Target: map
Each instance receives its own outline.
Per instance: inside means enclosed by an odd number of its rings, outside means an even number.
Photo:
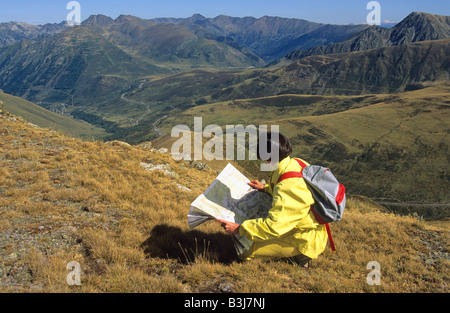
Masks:
[[[187,218],[190,230],[209,220],[216,218],[240,224],[246,220],[251,219],[266,217],[271,207],[272,199],[270,195],[266,193],[253,190],[247,183],[251,181],[237,170],[232,164],[228,164],[204,193],[201,195],[191,204],[189,213]],[[252,241],[239,235],[235,235],[234,244],[239,255],[245,250],[250,248],[253,243]]]

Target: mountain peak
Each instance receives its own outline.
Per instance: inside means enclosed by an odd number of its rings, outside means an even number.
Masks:
[[[428,13],[420,11],[414,11],[409,15],[412,16],[432,16],[433,14]]]
[[[316,55],[342,53],[346,52],[367,50],[372,49],[391,46],[396,46],[408,43],[444,39],[450,38],[450,16],[438,15],[415,11],[411,13],[400,22],[391,28],[385,28],[374,25],[367,28],[360,32],[353,35],[346,40],[326,46],[320,46],[311,48],[307,50],[295,50],[288,54],[282,61],[292,62],[307,56]]]
[[[138,18],[131,15],[122,14],[114,20],[116,23],[120,23],[128,21],[133,19],[137,19]]]
[[[111,17],[110,17],[100,14],[96,15],[92,15],[84,21],[83,21],[81,25],[84,26],[98,25],[101,26],[107,26],[115,22],[114,21]]]
[[[204,20],[208,19],[204,16],[198,13],[194,14],[190,19],[192,21]]]
[[[440,15],[436,14],[432,14],[424,12],[418,11],[412,11],[408,16],[404,18],[401,22],[413,20],[448,20],[450,17],[450,16]]]
[[[410,14],[402,21],[392,28],[392,32],[390,40],[396,44],[400,44],[408,42],[413,42],[429,40],[445,39],[450,37],[450,16],[438,15],[415,11]]]
[[[131,15],[121,15],[116,19],[114,21],[115,23],[120,24],[130,24],[145,27],[151,26],[155,24],[153,21],[144,19]]]

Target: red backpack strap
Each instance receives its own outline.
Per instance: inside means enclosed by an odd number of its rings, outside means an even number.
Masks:
[[[277,182],[278,183],[286,179],[291,178],[302,178],[303,176],[302,172],[296,172],[292,171],[294,172],[287,172],[281,175]],[[308,166],[305,163],[299,159],[295,159],[299,164],[302,169],[303,169]]]
[[[306,168],[307,166],[303,161],[299,159],[295,159],[299,164],[300,165],[302,169]]]
[[[315,211],[313,207],[310,208],[312,209],[310,209],[316,218],[319,223],[320,224],[325,225],[331,250],[334,251],[336,251],[336,249],[333,238],[332,237],[330,228],[329,224],[324,222],[324,221]]]
[[[330,227],[328,223],[326,224],[325,225],[327,232],[330,245],[332,251],[336,251],[336,249],[331,233]]]
[[[286,179],[291,178],[299,178],[303,177],[303,174],[300,172],[287,172],[283,174],[282,174],[279,179],[278,178],[277,184]]]

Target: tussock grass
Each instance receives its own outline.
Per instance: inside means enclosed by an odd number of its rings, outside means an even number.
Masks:
[[[288,262],[277,261],[265,263],[257,260],[243,263],[237,261],[230,237],[214,222],[205,223],[191,232],[187,227],[186,216],[191,202],[208,187],[217,175],[215,170],[200,171],[174,161],[169,155],[125,145],[110,145],[98,142],[86,142],[46,130],[37,129],[3,114],[0,118],[0,130],[7,131],[0,144],[0,292],[220,292],[220,286],[224,281],[231,283],[235,292],[448,292],[448,222],[432,223],[420,221],[410,216],[397,216],[363,197],[351,197],[343,220],[331,226],[338,252],[332,252],[328,249],[306,269]],[[80,286],[70,286],[65,282],[69,271],[66,267],[70,261],[79,262],[82,272]],[[366,268],[370,261],[377,261],[381,267],[381,285],[368,286],[366,279],[369,272]],[[156,164],[169,164],[174,176],[155,171],[146,171],[141,167],[140,162]],[[174,183],[189,187],[191,191],[179,190]]]

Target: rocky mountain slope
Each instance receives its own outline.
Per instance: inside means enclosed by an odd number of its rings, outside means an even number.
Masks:
[[[196,34],[173,23],[156,23],[150,20],[141,19],[137,17],[128,15],[122,15],[114,20],[104,16],[92,16],[82,23],[82,26],[92,29],[115,44],[134,54],[137,54],[154,62],[163,63],[167,63],[173,66],[204,67],[239,67],[260,66],[264,63],[255,55],[249,52],[245,55],[232,47],[214,40]]]
[[[450,73],[450,62],[448,56],[450,52],[450,39],[420,42],[348,53],[308,56],[280,68],[269,68],[259,76],[242,84],[231,86],[213,95],[214,99],[222,100],[250,98],[283,94],[347,94],[392,93],[406,90],[421,82],[448,80]]]
[[[223,42],[228,44],[246,48],[267,62],[280,58],[295,49],[307,49],[311,47],[339,42],[356,33],[368,27],[367,25],[336,25],[316,23],[300,19],[294,19],[266,16],[260,18],[248,17],[240,18],[221,15],[214,18],[207,18],[199,14],[196,14],[189,18],[166,18],[152,19],[156,22],[165,22],[174,23],[183,27],[197,34]]]
[[[22,40],[35,40],[37,39],[55,35],[64,30],[69,26],[64,22],[57,24],[33,25],[21,22],[10,22],[8,23],[0,23],[0,48]]]
[[[393,46],[422,41],[435,40],[450,38],[450,16],[433,15],[421,12],[413,12],[403,20],[392,28],[386,28],[374,26],[360,32],[341,42],[333,44],[319,46],[308,49],[294,50],[279,61],[272,64],[274,65],[284,65],[307,56],[331,54],[365,50],[377,48]]]
[[[53,104],[81,105],[101,101],[120,96],[120,89],[144,75],[170,72],[166,69],[150,63],[129,54],[94,32],[84,27],[73,27],[55,36],[36,41],[22,41],[0,49],[0,85],[5,92],[39,103],[45,107],[49,107]]]

